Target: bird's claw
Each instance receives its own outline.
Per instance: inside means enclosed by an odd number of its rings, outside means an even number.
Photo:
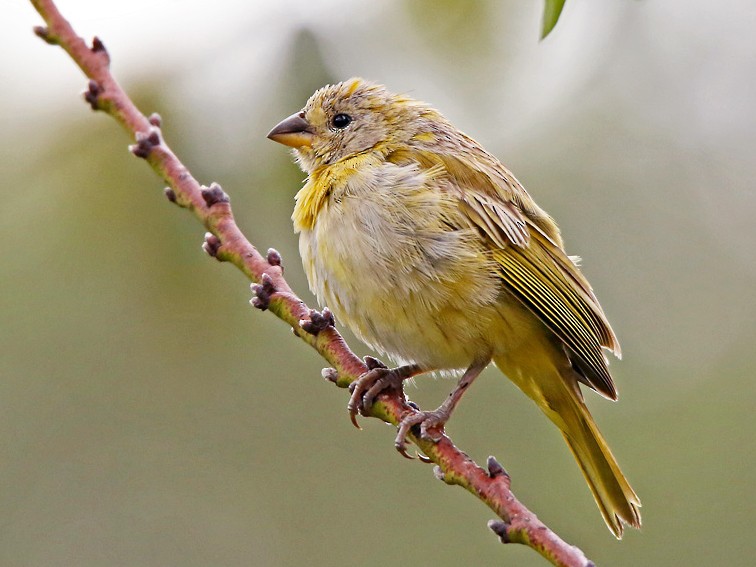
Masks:
[[[359,429],[362,429],[357,422],[357,415],[362,414],[372,406],[377,396],[386,390],[395,389],[402,390],[404,378],[394,369],[390,369],[379,360],[368,356],[364,359],[368,370],[349,386],[351,394],[347,409],[349,413],[352,424]]]
[[[395,447],[398,452],[405,458],[409,460],[414,460],[414,457],[407,452],[405,442],[400,445],[396,442],[395,443]]]
[[[449,412],[439,407],[436,411],[418,411],[407,415],[401,420],[395,440],[395,448],[403,457],[410,459],[414,458],[407,453],[407,438],[412,428],[418,425],[420,426],[419,437],[436,442],[440,441],[443,435],[443,429],[445,424],[449,418]]]
[[[378,359],[367,354],[364,358],[364,362],[368,370],[372,370],[380,368],[383,369],[388,369],[387,365]]]

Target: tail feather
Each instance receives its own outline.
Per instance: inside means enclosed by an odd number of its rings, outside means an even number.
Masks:
[[[583,402],[575,399],[573,418],[563,420],[568,426],[561,432],[578,463],[607,525],[617,538],[621,539],[623,531],[623,522],[638,529],[641,524],[640,510],[640,500],[621,471],[615,459]]]
[[[582,399],[576,377],[571,368],[563,368],[561,372],[552,366],[545,365],[538,367],[533,367],[533,361],[544,361],[544,356],[530,356],[525,364],[516,364],[511,358],[501,357],[494,360],[498,367],[528,395],[561,431],[583,474],[608,527],[619,540],[622,536],[624,523],[636,528],[641,526],[640,500],[623,474]]]

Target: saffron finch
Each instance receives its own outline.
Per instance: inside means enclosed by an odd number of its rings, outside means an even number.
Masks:
[[[371,359],[371,369],[355,383],[349,406],[353,421],[386,388],[401,388],[404,379],[429,371],[465,370],[456,388],[436,411],[414,413],[401,421],[396,446],[404,453],[405,438],[411,427],[420,424],[420,434],[430,438],[443,427],[468,386],[491,361],[531,399],[560,430],[579,465],[609,529],[620,539],[624,524],[640,527],[639,499],[627,481],[585,405],[580,383],[614,401],[618,396],[602,347],[620,356],[620,346],[588,282],[564,248],[559,229],[551,217],[541,209],[507,168],[430,106],[358,77],[317,90],[301,111],[280,122],[267,137],[293,148],[296,159],[309,178],[297,195],[292,216],[309,285],[316,297],[366,344],[402,364],[392,370]]]

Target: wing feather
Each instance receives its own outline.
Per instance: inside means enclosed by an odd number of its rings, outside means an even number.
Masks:
[[[411,151],[396,152],[387,158],[398,163],[414,161],[425,167],[444,167],[446,179],[438,179],[440,188],[457,192],[461,210],[472,225],[477,227],[490,250],[505,288],[535,314],[564,344],[568,355],[582,382],[610,399],[616,399],[617,394],[602,347],[609,349],[620,357],[619,344],[590,285],[573,260],[565,253],[558,228],[551,218],[539,208],[514,176],[492,156],[470,139],[463,136],[457,146],[445,152],[435,148],[416,148]]]
[[[585,383],[610,399],[616,399],[617,394],[601,348],[600,339],[605,321],[600,315],[570,283],[558,267],[537,244],[531,243],[527,251],[515,246],[493,250],[494,259],[501,268],[500,275],[507,288],[535,314],[551,330],[559,337],[579,361],[578,365]]]

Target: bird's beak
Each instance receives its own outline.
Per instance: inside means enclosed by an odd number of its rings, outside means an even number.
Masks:
[[[268,133],[267,138],[287,146],[295,148],[308,147],[312,145],[313,134],[309,123],[305,120],[303,112],[299,112],[283,120]]]

